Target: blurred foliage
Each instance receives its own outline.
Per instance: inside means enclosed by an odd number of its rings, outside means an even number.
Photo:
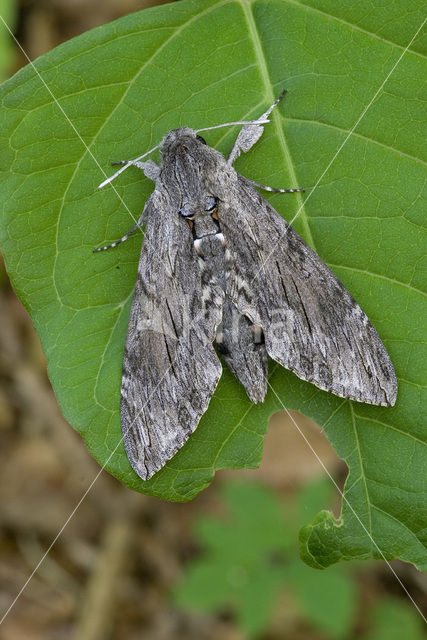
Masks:
[[[422,640],[426,638],[425,630],[419,616],[411,608],[395,598],[387,598],[375,604],[369,617],[370,625],[370,630],[362,636],[361,640],[403,640]]]
[[[232,612],[239,627],[249,638],[257,637],[269,628],[281,594],[286,593],[302,624],[308,624],[324,637],[338,639],[357,637],[365,640],[420,640],[424,637],[420,615],[410,605],[395,598],[376,601],[362,626],[368,625],[369,630],[361,636],[352,632],[360,617],[354,567],[342,563],[321,571],[315,571],[300,561],[295,543],[296,534],[302,522],[316,513],[322,505],[331,501],[331,485],[329,481],[321,481],[304,487],[284,504],[281,498],[272,490],[257,484],[226,483],[222,489],[225,512],[223,517],[202,516],[195,522],[193,534],[201,549],[199,557],[191,561],[173,593],[175,603],[184,609],[208,613]],[[363,571],[369,567],[364,563]]]
[[[12,37],[7,28],[2,24],[0,24],[0,81],[4,80],[10,75],[12,64],[15,54],[15,49]],[[0,16],[9,29],[13,30],[16,18],[16,6],[14,0],[0,0]]]
[[[174,594],[176,603],[182,607],[205,612],[215,612],[231,608],[235,614],[237,623],[250,637],[254,637],[267,628],[281,592],[285,590],[290,594],[303,620],[332,638],[342,638],[351,628],[356,612],[356,591],[347,566],[341,564],[331,567],[326,571],[316,571],[301,562],[295,542],[302,515],[306,518],[315,513],[331,496],[330,486],[323,482],[303,488],[286,506],[286,518],[283,503],[273,491],[256,484],[226,484],[222,491],[227,513],[226,518],[202,517],[195,523],[194,534],[203,550],[202,556],[190,563]]]

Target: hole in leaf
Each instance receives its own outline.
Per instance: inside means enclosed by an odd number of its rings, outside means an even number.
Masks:
[[[347,466],[338,456],[321,429],[313,420],[296,411],[280,411],[271,416],[267,433],[265,437],[263,455],[259,471],[269,484],[283,488],[297,484],[302,484],[319,477],[327,475],[322,463],[341,489],[347,473]]]

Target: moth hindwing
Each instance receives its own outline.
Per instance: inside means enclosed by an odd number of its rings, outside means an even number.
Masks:
[[[139,168],[155,183],[155,190],[149,198],[137,223],[123,238],[104,249],[117,245],[145,222],[146,227],[130,313],[124,356],[121,395],[121,420],[125,448],[132,467],[144,481],[160,470],[181,447],[196,428],[209,403],[222,371],[218,351],[254,403],[263,401],[267,388],[267,356],[319,388],[356,401],[389,406],[395,403],[397,386],[393,367],[380,338],[364,313],[344,287],[319,257],[257,191],[254,186],[272,190],[239,175],[231,165],[241,152],[247,152],[259,138],[271,111],[284,93],[258,120],[244,123],[227,160],[216,150],[208,146],[197,130],[184,127],[168,132],[160,143],[161,165],[141,158],[124,163],[119,171],[101,185],[107,184],[131,164]],[[277,189],[285,193],[301,189]]]

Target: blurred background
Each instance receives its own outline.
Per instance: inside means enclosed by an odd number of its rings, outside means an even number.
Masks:
[[[266,438],[263,461],[258,471],[218,472],[212,485],[189,504],[172,504],[129,491],[104,471],[82,501],[99,469],[76,432],[64,421],[49,384],[44,356],[28,315],[15,296],[0,259],[0,599],[0,640],[109,640],[179,640],[242,640],[246,638],[312,640],[333,638],[371,640],[401,638],[416,640],[424,637],[421,619],[387,565],[381,562],[340,565],[321,572],[305,566],[298,557],[298,530],[322,508],[328,507],[338,516],[341,500],[331,481],[286,413],[273,415]],[[0,13],[31,60],[80,33],[128,13],[165,2],[125,0],[0,0]],[[337,457],[318,427],[304,416],[293,414],[300,428],[341,488],[346,478],[346,466]],[[395,561],[391,565],[417,604],[427,612],[427,578],[409,565]],[[28,62],[0,21],[0,72],[2,81]],[[20,591],[48,549],[49,552],[19,597]]]

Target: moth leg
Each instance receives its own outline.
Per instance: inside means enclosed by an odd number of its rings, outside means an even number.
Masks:
[[[262,135],[264,129],[263,125],[252,124],[243,126],[237,137],[235,142],[228,157],[227,164],[232,165],[239,155],[250,150]],[[258,118],[256,122],[266,120],[275,107],[282,99],[286,93],[286,89],[282,91],[282,92],[272,105]]]
[[[245,178],[245,180],[251,184],[251,185],[269,192],[288,193],[303,192],[306,190],[303,188],[274,188],[269,186],[263,185],[251,179]]]

